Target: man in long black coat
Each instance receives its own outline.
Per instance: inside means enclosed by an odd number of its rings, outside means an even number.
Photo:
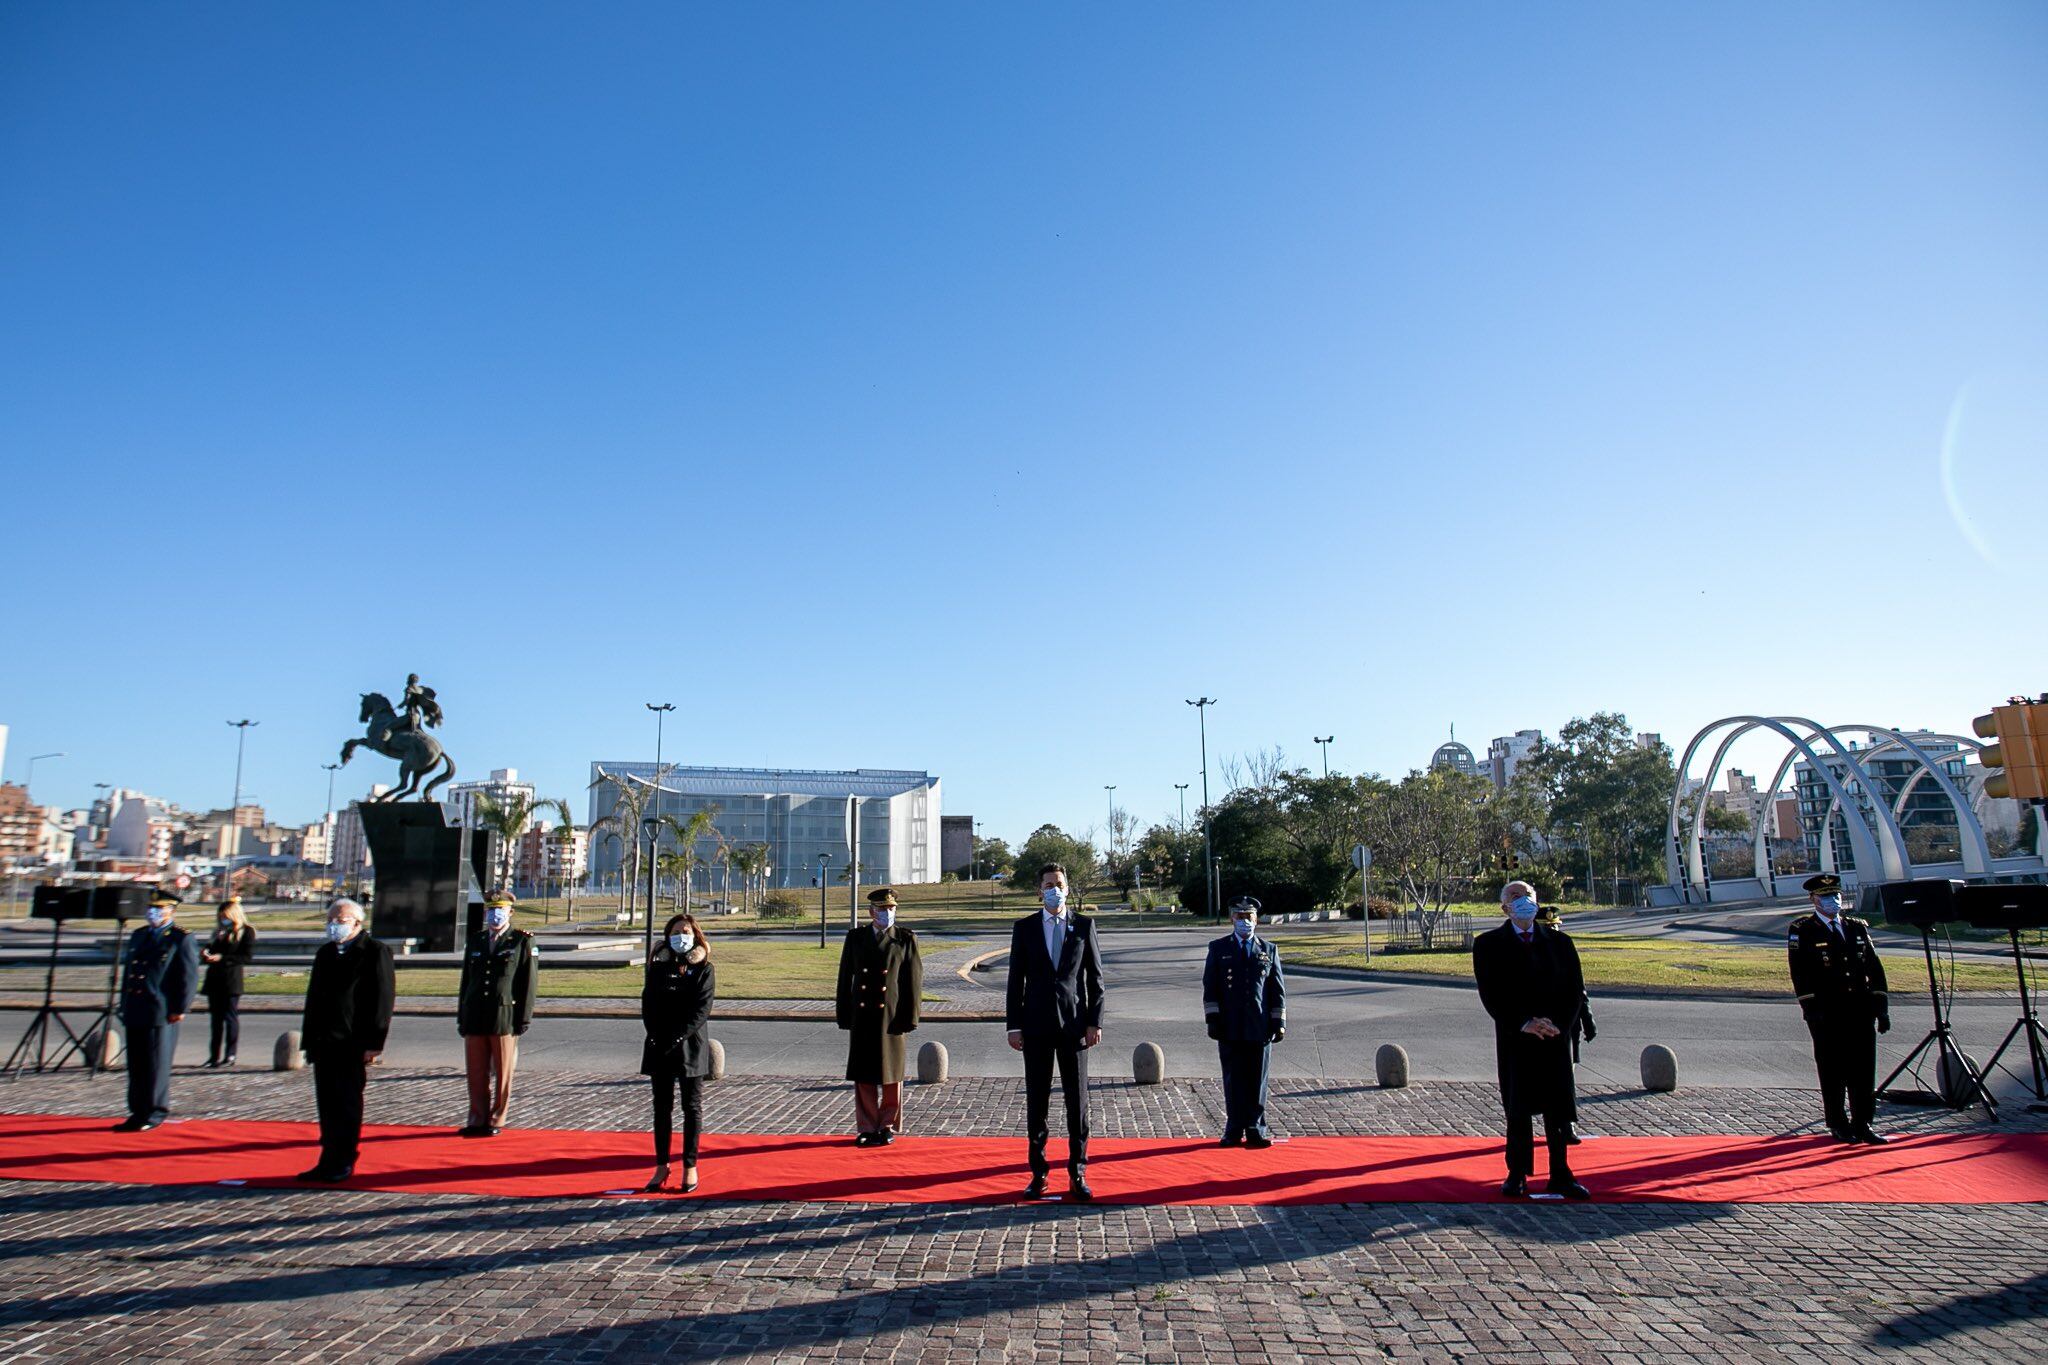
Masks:
[[[857,1146],[888,1145],[901,1127],[901,1088],[906,1076],[906,1035],[918,1027],[921,1017],[922,966],[916,937],[908,927],[896,923],[897,901],[892,889],[881,888],[869,893],[870,924],[849,930],[842,947],[835,1002],[836,1025],[850,1034],[846,1077],[855,1086]]]
[[[153,1129],[168,1117],[170,1081],[180,1023],[189,1010],[200,981],[198,941],[174,923],[179,897],[162,889],[152,893],[145,926],[133,932],[123,952],[119,1013],[126,1032],[128,1116],[116,1129],[131,1132]]]
[[[301,1028],[301,1046],[312,1065],[322,1150],[319,1162],[297,1178],[331,1184],[352,1176],[361,1134],[367,1070],[385,1047],[395,1000],[395,977],[391,949],[366,933],[360,904],[345,898],[331,902],[327,926],[329,942],[319,948],[310,975]]]
[[[1068,884],[1065,868],[1052,863],[1041,870],[1039,880],[1044,911],[1023,917],[1013,928],[1006,998],[1006,1024],[1009,1046],[1024,1053],[1031,1180],[1023,1197],[1042,1198],[1047,1186],[1050,1085],[1055,1064],[1061,1075],[1068,1129],[1069,1198],[1084,1202],[1094,1197],[1085,1177],[1088,1138],[1086,1050],[1100,1042],[1105,992],[1093,920],[1067,912]]]
[[[1505,1198],[1524,1197],[1533,1167],[1533,1117],[1543,1116],[1549,1161],[1548,1191],[1574,1200],[1591,1197],[1569,1168],[1570,1135],[1576,1112],[1569,1039],[1584,997],[1584,982],[1575,946],[1565,932],[1538,924],[1534,890],[1525,882],[1512,882],[1502,891],[1509,922],[1479,936],[1473,944],[1474,973],[1481,1001],[1494,1023],[1499,1084],[1507,1125]]]

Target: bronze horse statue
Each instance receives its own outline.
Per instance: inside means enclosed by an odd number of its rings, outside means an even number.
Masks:
[[[442,764],[446,769],[427,784],[419,799],[431,800],[436,789],[453,779],[456,767],[435,738],[405,723],[386,696],[378,692],[362,693],[359,720],[368,726],[365,737],[349,739],[342,747],[339,761],[345,766],[359,746],[399,762],[401,782],[398,788],[372,801],[391,802],[406,798],[419,789],[420,782]]]

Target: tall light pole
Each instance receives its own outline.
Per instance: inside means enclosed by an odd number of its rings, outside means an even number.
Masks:
[[[1180,824],[1185,827],[1185,794],[1190,784],[1186,783],[1174,783],[1179,799],[1179,806]]]
[[[676,709],[673,703],[646,703],[645,707],[657,715],[657,745],[651,784],[645,809],[649,813],[655,813],[658,805],[658,795],[662,782],[662,755],[663,725],[666,714]],[[653,941],[654,896],[650,889],[648,908],[647,939],[648,951],[651,956]],[[650,877],[650,888],[654,883]]]
[[[970,874],[970,879],[979,879],[980,873],[980,858],[981,840],[980,831],[983,826],[983,822],[977,819],[972,822],[973,830],[971,847]]]
[[[828,908],[827,899],[829,887],[827,868],[832,855],[828,852],[822,852],[817,855],[818,867],[818,876],[817,880],[820,892],[820,912],[819,945],[821,949],[827,946],[828,922]]]
[[[1326,779],[1329,775],[1328,754],[1328,745],[1335,739],[1334,735],[1325,737],[1321,736],[1314,737],[1314,741],[1321,747],[1322,753],[1323,775]]]
[[[32,790],[34,767],[39,761],[49,758],[62,758],[69,755],[61,750],[31,756],[28,760],[28,766],[23,790],[25,797],[30,797]]]
[[[337,763],[320,765],[328,772],[325,831],[327,857],[325,861],[329,869],[331,891],[339,891],[332,884],[334,880],[336,823],[334,816],[333,790],[336,773],[341,765]]]
[[[239,848],[239,815],[244,752],[247,729],[261,723],[247,718],[241,720],[225,722],[238,731],[237,752],[234,792],[223,856],[227,864],[226,890],[232,894],[232,861]]]
[[[1204,832],[1205,842],[1205,888],[1212,920],[1217,916],[1216,874],[1213,847],[1213,837],[1206,763],[1206,706],[1216,704],[1216,699],[1205,697],[1187,700],[1186,704],[1197,708],[1201,739]]]

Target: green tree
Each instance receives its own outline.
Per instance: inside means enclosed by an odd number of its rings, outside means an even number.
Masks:
[[[1375,872],[1384,872],[1417,915],[1423,947],[1434,947],[1435,935],[1456,893],[1466,888],[1481,866],[1483,835],[1490,818],[1486,808],[1493,794],[1489,781],[1444,767],[1411,773],[1369,808],[1367,841],[1375,852]]]
[[[1040,868],[1049,863],[1058,863],[1066,868],[1072,893],[1079,901],[1083,886],[1094,876],[1097,857],[1096,850],[1090,842],[1068,835],[1057,826],[1047,823],[1034,830],[1016,856],[1015,865],[1018,879],[1035,887]]]
[[[1576,830],[1590,846],[1594,859],[1615,877],[1653,875],[1660,869],[1670,796],[1677,781],[1670,749],[1661,743],[1649,748],[1639,746],[1624,714],[1598,712],[1590,718],[1575,718],[1563,727],[1556,742],[1542,744],[1519,765],[1518,773],[1545,791],[1550,829],[1559,833]]]
[[[974,859],[981,877],[986,878],[1013,872],[1016,867],[1016,858],[1005,841],[999,838],[984,839],[977,837],[974,841]]]

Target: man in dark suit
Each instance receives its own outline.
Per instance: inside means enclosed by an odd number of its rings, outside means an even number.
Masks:
[[[1231,906],[1233,933],[1209,943],[1202,988],[1208,1036],[1218,1042],[1225,1097],[1225,1125],[1220,1146],[1264,1148],[1273,1144],[1265,1121],[1271,1044],[1285,1038],[1285,982],[1278,948],[1255,933],[1261,904],[1255,897],[1242,896]]]
[[[843,943],[835,1001],[836,1026],[850,1033],[846,1076],[855,1086],[857,1146],[877,1146],[892,1143],[901,1125],[901,1089],[906,1073],[906,1035],[920,1026],[922,978],[921,958],[914,932],[896,922],[897,900],[892,889],[880,888],[869,894],[870,924],[849,930]]]
[[[1006,1013],[1009,1046],[1024,1053],[1027,1096],[1027,1127],[1032,1177],[1023,1197],[1038,1198],[1045,1194],[1049,1169],[1046,1157],[1051,1077],[1056,1063],[1061,1076],[1069,1137],[1069,1197],[1079,1202],[1093,1199],[1085,1177],[1088,1124],[1086,1110],[1087,1072],[1085,1051],[1100,1042],[1105,990],[1093,921],[1067,912],[1068,880],[1064,867],[1049,863],[1038,876],[1044,912],[1026,916],[1014,926],[1009,961]]]
[[[391,949],[366,933],[360,904],[345,898],[331,902],[327,924],[328,942],[319,948],[311,971],[301,1028],[301,1047],[312,1064],[322,1150],[319,1162],[298,1179],[333,1184],[351,1177],[356,1162],[363,1118],[366,1074],[385,1046],[394,1004],[395,980]]]
[[[1549,1159],[1548,1193],[1575,1200],[1590,1199],[1590,1193],[1569,1168],[1571,1126],[1577,1117],[1569,1039],[1586,993],[1576,949],[1568,935],[1537,923],[1538,906],[1532,886],[1517,880],[1502,889],[1509,922],[1476,938],[1473,949],[1474,974],[1481,1001],[1494,1023],[1499,1084],[1507,1125],[1505,1198],[1524,1198],[1533,1168],[1533,1117],[1543,1115]]]
[[[1883,966],[1870,938],[1867,921],[1842,914],[1840,878],[1827,872],[1804,881],[1814,912],[1794,920],[1788,928],[1788,965],[1798,1001],[1812,1037],[1827,1128],[1838,1142],[1882,1146],[1888,1139],[1874,1131],[1875,1102],[1876,1034],[1890,1030],[1888,986]]]
[[[131,1132],[151,1130],[168,1117],[170,1080],[180,1024],[197,992],[200,976],[198,942],[174,923],[179,897],[160,888],[151,894],[145,926],[133,932],[123,952],[120,1013],[126,1033],[128,1116],[115,1130]]]

